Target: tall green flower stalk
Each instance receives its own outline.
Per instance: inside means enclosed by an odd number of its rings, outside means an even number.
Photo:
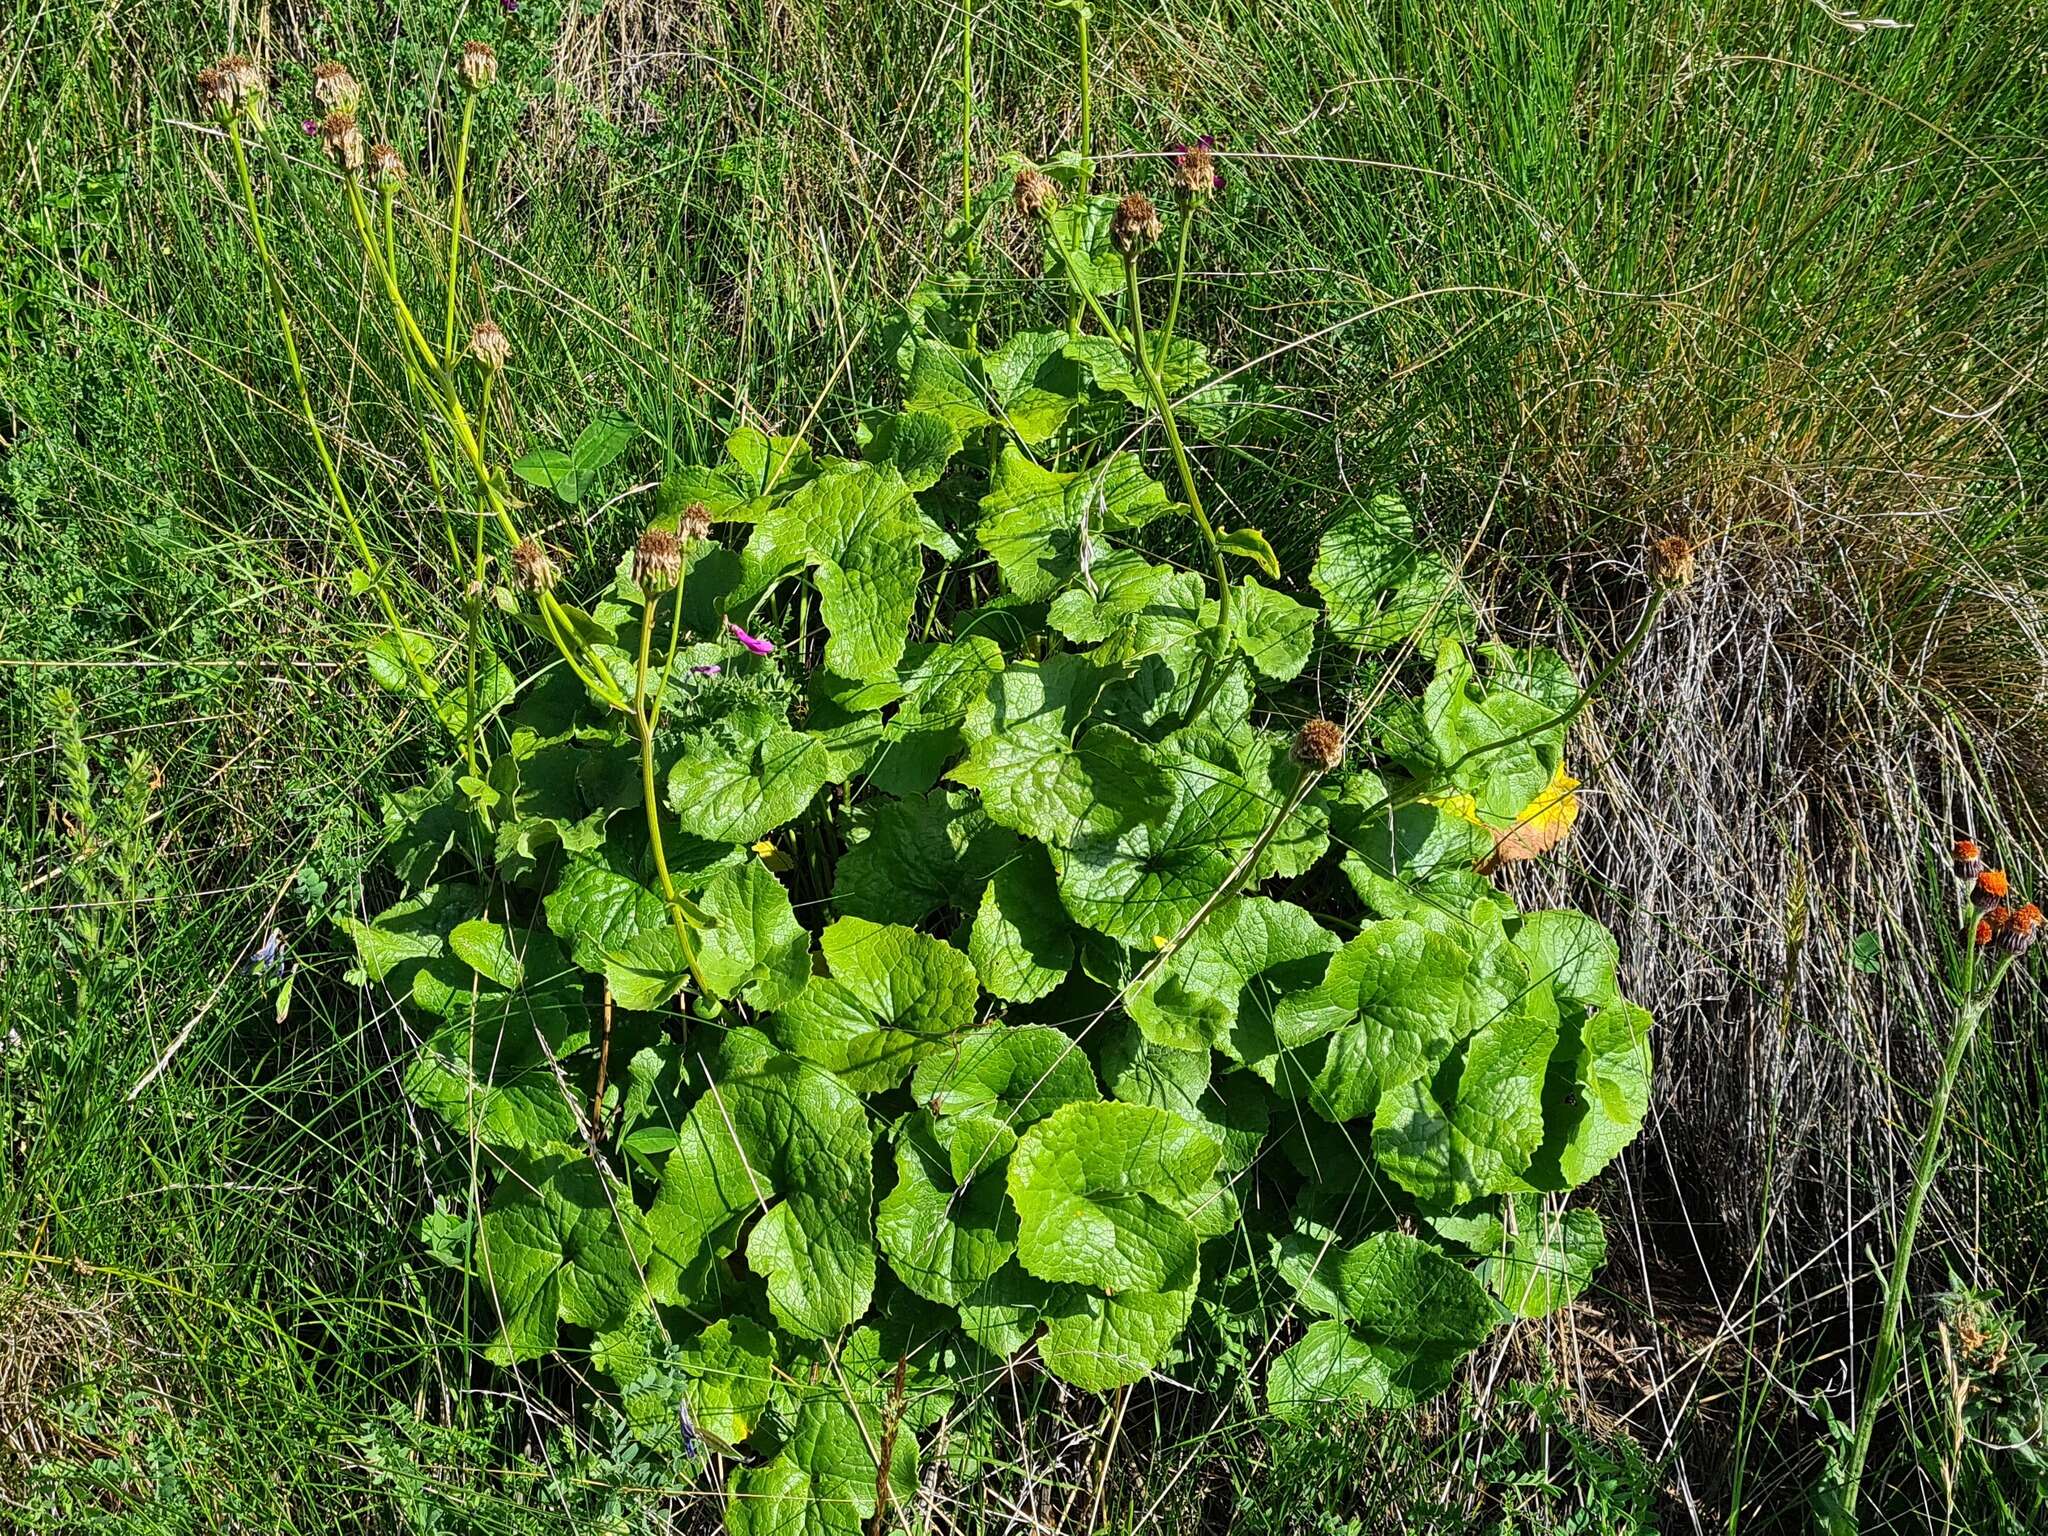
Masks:
[[[1986,869],[1976,843],[1961,839],[1954,847],[1954,870],[1963,892],[1958,902],[1961,944],[1950,983],[1956,1015],[1951,1039],[1928,1106],[1928,1116],[1886,1285],[1883,1309],[1867,1375],[1858,1402],[1853,1439],[1840,1473],[1839,1492],[1828,1521],[1832,1536],[1852,1536],[1863,1477],[1878,1415],[1889,1395],[1901,1360],[1900,1321],[1908,1294],[1910,1269],[1925,1203],[1940,1165],[1940,1151],[1952,1093],[1980,1024],[2012,966],[2036,941],[2043,916],[2034,903],[2012,904],[2008,877],[1999,869]],[[1989,963],[1980,974],[1980,955]]]

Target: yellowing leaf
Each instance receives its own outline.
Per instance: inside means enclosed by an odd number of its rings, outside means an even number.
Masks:
[[[1473,796],[1459,791],[1424,800],[1444,813],[1487,831],[1494,839],[1494,850],[1480,864],[1481,873],[1488,873],[1503,863],[1534,859],[1554,848],[1568,835],[1579,814],[1578,789],[1581,783],[1559,763],[1548,784],[1518,814],[1507,828],[1497,827],[1482,818]]]

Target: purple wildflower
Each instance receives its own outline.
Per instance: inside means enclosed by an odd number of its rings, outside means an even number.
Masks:
[[[727,623],[730,633],[748,650],[757,655],[766,656],[774,654],[777,648],[773,642],[751,635],[736,623],[728,619]]]
[[[500,0],[502,12],[509,17],[518,9],[518,0]]]
[[[308,119],[302,121],[302,127],[305,133],[310,136],[317,136],[321,130],[321,124],[319,120]]]
[[[717,676],[722,672],[722,668],[719,664],[696,665],[690,669],[693,674],[701,676]]]

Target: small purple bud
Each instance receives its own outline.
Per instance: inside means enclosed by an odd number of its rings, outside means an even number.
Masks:
[[[307,119],[302,122],[303,131],[310,136],[315,136],[320,133],[321,125],[318,120]]]
[[[719,664],[696,665],[690,669],[693,674],[701,676],[716,676],[721,674],[722,668]]]
[[[748,650],[757,655],[766,656],[774,654],[777,648],[773,642],[752,635],[728,618],[727,622],[730,633]]]

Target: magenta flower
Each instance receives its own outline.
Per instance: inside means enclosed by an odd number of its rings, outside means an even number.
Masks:
[[[302,127],[305,133],[310,136],[318,135],[321,129],[320,121],[308,119],[302,121]]]
[[[717,676],[723,671],[719,664],[708,664],[704,665],[694,666],[690,669],[693,674],[703,676]]]
[[[727,624],[731,635],[748,650],[757,655],[766,656],[774,654],[777,648],[773,642],[754,636],[743,629],[736,623],[728,619]]]

